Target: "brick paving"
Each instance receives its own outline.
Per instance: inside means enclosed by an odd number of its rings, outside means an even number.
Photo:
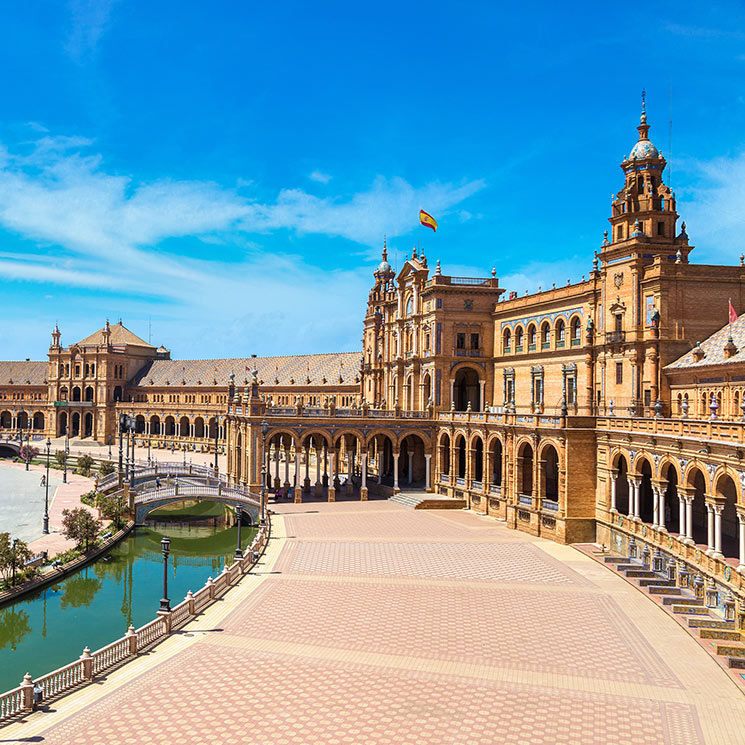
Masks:
[[[489,519],[466,513],[411,511],[392,503],[277,506],[273,538],[257,576],[248,576],[219,603],[153,651],[111,673],[102,684],[84,688],[0,732],[5,742],[42,741],[47,745],[177,742],[196,745],[256,742],[281,745],[411,743],[427,745],[557,744],[640,745],[742,745],[745,728],[745,697],[700,646],[638,590],[576,550],[511,531]]]

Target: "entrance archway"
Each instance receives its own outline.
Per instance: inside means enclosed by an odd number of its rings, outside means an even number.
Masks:
[[[652,523],[654,518],[654,503],[651,477],[652,479],[652,467],[648,460],[644,458],[641,468],[641,481],[639,495],[639,512],[641,521],[647,523]]]
[[[71,423],[72,423],[70,436],[74,437],[78,437],[80,434],[80,414],[76,411],[72,416]]]
[[[728,474],[722,474],[717,481],[715,492],[717,497],[724,503],[721,519],[722,544],[721,549],[724,556],[730,558],[739,558],[738,533],[738,522],[736,509],[737,497],[737,490],[733,480]]]
[[[704,475],[698,468],[694,468],[688,476],[688,483],[693,486],[694,492],[692,506],[692,537],[695,543],[699,544],[708,545],[707,520],[707,513],[705,503],[705,496],[706,484]]]
[[[473,411],[482,411],[480,396],[480,378],[478,373],[474,368],[465,367],[458,370],[455,377],[453,388],[453,393],[456,411],[466,411],[469,403]]]
[[[93,415],[91,412],[87,412],[84,416],[84,437],[91,437],[93,433]]]
[[[554,445],[547,445],[543,451],[544,498],[553,501],[558,502],[559,496],[559,457]]]
[[[616,482],[616,508],[619,513],[625,515],[629,515],[629,492],[628,469],[628,462],[625,456],[619,455],[617,462],[617,472],[615,476]]]
[[[498,486],[502,486],[502,470],[503,448],[501,440],[497,437],[493,440],[491,458],[492,474],[492,484]]]
[[[663,523],[670,533],[680,533],[680,507],[681,503],[678,491],[678,477],[676,468],[671,463],[667,468],[665,476],[667,484],[663,497]]]
[[[532,496],[533,492],[533,447],[528,443],[523,443],[520,447],[518,453],[518,491],[520,495],[527,496]]]

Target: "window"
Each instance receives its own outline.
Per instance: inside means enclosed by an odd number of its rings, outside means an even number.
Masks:
[[[544,323],[541,328],[541,336],[542,348],[548,348],[550,345],[550,327],[548,323]]]
[[[512,336],[511,331],[509,328],[505,330],[503,338],[503,352],[507,352],[511,351],[511,344]]]
[[[531,325],[528,329],[528,341],[529,349],[535,349],[536,344],[537,340],[537,333],[535,325]]]
[[[566,386],[567,394],[567,405],[576,405],[577,402],[576,397],[576,379],[573,377],[568,377]]]
[[[565,342],[565,324],[563,320],[558,320],[556,328],[556,338],[557,346],[563,346]]]
[[[571,342],[572,346],[578,346],[581,341],[581,323],[579,317],[574,317],[571,322]]]
[[[471,349],[479,349],[479,336],[481,336],[477,333],[471,333],[470,337]]]
[[[465,333],[456,333],[456,349],[466,349],[466,337]]]
[[[522,328],[519,326],[515,333],[516,339],[515,338],[516,347],[516,351],[522,351],[523,347],[523,341],[524,333]]]
[[[77,364],[75,366],[75,377],[80,377],[80,366],[81,365]]]
[[[534,402],[536,404],[543,404],[543,378],[536,378],[535,382],[534,393],[535,397]]]
[[[619,385],[623,383],[623,362],[616,362],[616,384]]]
[[[659,221],[657,224],[657,234],[661,236],[665,236],[665,225],[663,221]]]
[[[647,388],[644,392],[644,403],[645,407],[647,407],[651,406],[651,390]]]
[[[441,298],[437,298],[436,301],[436,307],[437,309],[441,309],[442,307],[442,300]]]
[[[617,228],[617,239],[619,240],[623,240],[624,236],[624,232],[623,225],[618,225]]]
[[[622,315],[618,314],[619,315],[615,315],[615,330],[616,332],[620,332],[622,331],[623,323],[623,319]]]

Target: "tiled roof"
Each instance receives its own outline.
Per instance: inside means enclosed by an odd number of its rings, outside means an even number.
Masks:
[[[140,338],[123,326],[120,320],[119,324],[109,326],[110,332],[110,345],[129,345],[152,348],[152,345]],[[79,342],[80,345],[102,345],[103,341],[104,327]]]
[[[238,387],[251,378],[251,372],[255,367],[258,371],[258,378],[267,386],[279,385],[318,386],[339,385],[340,374],[345,385],[353,385],[359,373],[360,352],[248,358],[192,360],[153,360],[140,370],[130,384],[138,387],[170,385],[181,385],[228,386],[230,373],[235,373],[235,383]]]
[[[745,363],[745,313],[732,324],[731,329],[733,341],[738,351],[729,358],[725,360],[724,348],[727,344],[730,332],[730,325],[726,325],[706,339],[700,342],[700,346],[704,351],[704,356],[699,362],[695,359],[693,350],[688,352],[664,368],[670,370],[707,367],[712,365]]]
[[[38,386],[46,384],[46,378],[48,370],[48,363],[44,361],[0,361],[0,385],[9,385],[12,379],[12,385],[33,385]]]

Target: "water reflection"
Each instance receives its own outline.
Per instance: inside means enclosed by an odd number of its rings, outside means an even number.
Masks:
[[[0,692],[16,686],[27,669],[35,677],[75,660],[87,644],[94,651],[124,634],[130,623],[138,627],[155,617],[162,592],[163,561],[160,546],[161,537],[167,534],[171,541],[168,583],[172,606],[181,601],[189,589],[197,591],[210,575],[215,577],[236,552],[237,528],[220,529],[184,523],[158,522],[141,529],[92,565],[9,606],[0,609]],[[243,548],[249,544],[256,531],[244,526],[241,535]]]

